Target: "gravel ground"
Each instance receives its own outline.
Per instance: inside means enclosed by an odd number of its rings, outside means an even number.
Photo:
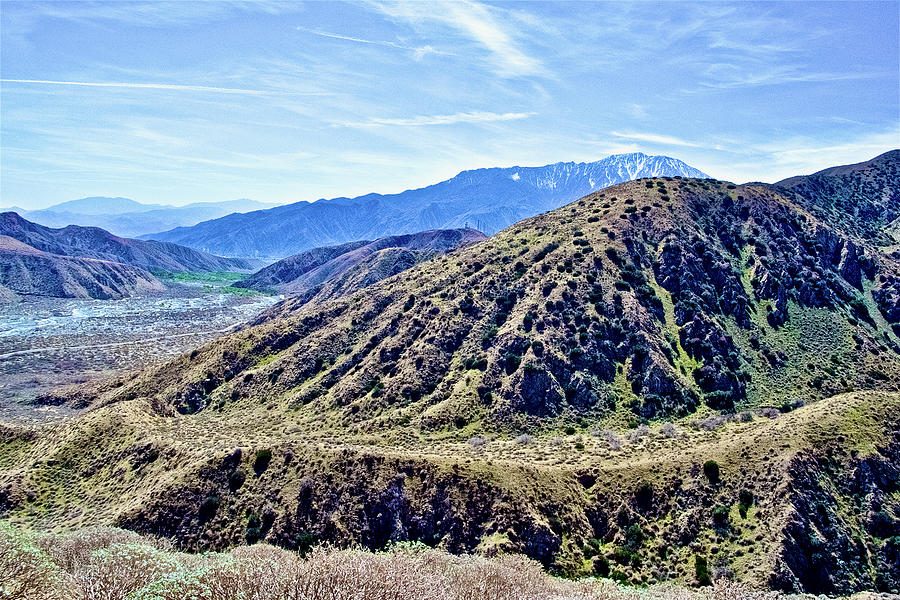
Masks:
[[[31,298],[16,304],[0,305],[0,421],[42,421],[68,416],[72,411],[61,407],[39,407],[30,403],[37,395],[57,385],[81,382],[104,375],[154,364],[198,346],[247,321],[279,299],[273,296],[243,297],[211,290],[208,286],[181,284],[171,286],[164,295],[110,300]]]

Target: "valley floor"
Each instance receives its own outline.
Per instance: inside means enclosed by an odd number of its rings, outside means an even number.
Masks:
[[[18,303],[0,304],[0,419],[9,422],[26,422],[60,418],[71,415],[73,411],[60,407],[41,407],[30,404],[38,395],[62,385],[78,383],[154,364],[203,344],[251,318],[276,301],[276,296],[236,294],[226,287],[201,282],[181,283],[170,282],[166,292],[158,295],[109,300],[48,298],[29,298]]]

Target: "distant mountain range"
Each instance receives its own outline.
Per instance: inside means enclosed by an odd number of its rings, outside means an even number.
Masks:
[[[121,238],[99,228],[74,226],[56,229],[30,222],[14,212],[0,213],[0,299],[9,299],[17,295],[33,295],[59,297],[117,298],[140,292],[163,290],[162,285],[150,271],[250,271],[262,265],[259,261],[235,258],[223,258],[172,243]]]
[[[234,286],[265,291],[276,291],[300,297],[303,302],[324,300],[352,293],[403,271],[435,256],[487,239],[487,235],[472,229],[426,231],[410,235],[390,236],[373,241],[358,241],[336,246],[313,249],[279,261],[262,269]]]
[[[217,202],[194,203],[183,206],[176,206],[157,204],[144,204],[127,198],[115,197],[91,197],[63,202],[44,209],[31,211],[15,207],[0,210],[15,212],[32,221],[50,227],[62,227],[73,225],[100,227],[121,236],[131,237],[171,228],[191,225],[237,212],[244,212],[269,208],[275,205],[246,199]]]
[[[177,243],[220,255],[278,259],[317,247],[336,245],[352,241],[437,229],[450,229],[470,226],[491,235],[519,220],[557,208],[591,192],[616,184],[644,177],[667,176],[707,178],[706,174],[674,158],[633,153],[613,156],[591,163],[559,163],[538,167],[493,168],[464,171],[453,178],[427,187],[390,195],[370,194],[358,197],[302,202],[241,214],[233,214],[191,226],[139,237]]]

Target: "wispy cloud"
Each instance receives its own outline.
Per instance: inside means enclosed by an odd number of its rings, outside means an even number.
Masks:
[[[417,116],[409,118],[372,118],[367,121],[359,122],[346,122],[338,123],[338,126],[363,128],[370,127],[397,126],[401,127],[418,126],[449,125],[463,123],[483,123],[524,119],[532,116],[537,113],[529,112],[517,112],[501,113],[478,111],[474,111],[443,115]]]
[[[701,145],[677,137],[661,134],[611,131],[610,134],[616,137],[637,141],[665,145],[687,147],[698,147]]]
[[[465,37],[478,44],[488,51],[488,59],[495,74],[505,77],[515,77],[541,75],[547,74],[542,62],[524,50],[519,40],[519,36],[511,19],[503,20],[498,13],[498,9],[468,0],[436,3],[375,3],[377,7],[388,16],[415,24],[425,22],[437,22],[453,29]]]
[[[842,73],[814,72],[803,72],[800,67],[788,65],[771,68],[758,68],[750,70],[735,64],[720,64],[710,64],[706,71],[707,80],[699,83],[700,87],[715,89],[728,89],[789,84],[865,80],[891,75],[886,73],[868,72]]]
[[[296,91],[286,92],[271,90],[266,90],[178,84],[148,83],[114,82],[93,82],[71,81],[37,80],[25,79],[0,79],[0,83],[9,83],[66,86],[75,86],[109,88],[146,89],[204,92],[231,94],[258,95],[262,96],[269,95],[281,95],[285,94],[296,95],[311,95],[315,96],[332,94],[325,92],[300,92]]]
[[[296,30],[305,32],[322,37],[339,40],[348,41],[356,43],[393,48],[403,50],[412,51],[415,58],[418,60],[429,54],[448,55],[452,55],[452,53],[437,50],[430,45],[418,46],[410,46],[390,41],[372,40],[339,34],[321,31],[313,29],[298,26]]]

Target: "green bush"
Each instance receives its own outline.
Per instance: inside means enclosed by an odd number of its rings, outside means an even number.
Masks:
[[[722,505],[717,505],[713,511],[713,520],[715,528],[724,529],[728,528],[730,524],[729,520],[730,511],[729,507]]]
[[[229,478],[229,488],[232,492],[236,491],[242,487],[246,479],[246,473],[242,469],[238,469],[233,472]]]
[[[268,468],[272,458],[272,451],[269,449],[261,449],[256,452],[253,468],[258,477],[260,475]]]
[[[748,510],[754,503],[755,499],[753,494],[750,490],[742,489],[739,493],[739,512],[742,518],[746,518]]]
[[[596,556],[593,560],[593,568],[594,574],[600,577],[610,577],[610,562],[606,557],[602,556]]]
[[[251,545],[259,541],[262,536],[262,522],[258,514],[254,513],[250,513],[248,517],[247,526],[245,536],[247,543]]]
[[[492,325],[488,330],[483,333],[481,341],[485,344],[489,342],[496,336],[499,330],[497,325]]]
[[[206,522],[212,519],[215,515],[220,505],[220,500],[218,496],[212,495],[208,495],[201,504],[198,511],[198,516],[202,522]]]
[[[645,539],[645,535],[639,524],[636,523],[629,526],[625,534],[625,543],[627,547],[633,551],[635,551],[641,547]]]
[[[705,556],[695,555],[695,573],[698,583],[702,586],[708,586],[712,584],[710,577],[708,567],[708,561]]]

